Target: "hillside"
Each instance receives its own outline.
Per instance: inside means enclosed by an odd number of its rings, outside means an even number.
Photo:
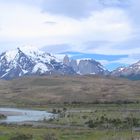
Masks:
[[[77,103],[81,102],[86,103],[94,103],[98,101],[101,102],[108,102],[129,101],[140,101],[140,82],[138,81],[131,81],[123,79],[109,78],[93,76],[62,76],[64,77],[58,76],[51,76],[47,77],[43,76],[45,77],[25,77],[20,79],[16,79],[11,81],[0,81],[0,104],[3,105],[45,105],[49,103]]]

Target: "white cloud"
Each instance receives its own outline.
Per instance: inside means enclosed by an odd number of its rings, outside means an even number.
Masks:
[[[52,53],[59,53],[67,51],[75,51],[87,53],[101,54],[112,55],[128,55],[128,57],[122,58],[114,61],[102,60],[98,60],[104,65],[108,65],[117,63],[122,64],[131,64],[139,60],[140,47],[139,48],[140,40],[139,42],[140,34],[140,20],[139,15],[140,11],[139,7],[140,1],[136,0],[129,0],[125,1],[115,0],[100,0],[100,4],[98,0],[69,0],[69,4],[66,0],[5,0],[0,0],[0,46],[1,44],[0,52],[6,50],[29,44],[43,49],[45,45],[45,50]],[[49,8],[48,2],[51,4]]]
[[[30,4],[34,1],[29,0],[27,4],[24,0],[24,2],[20,2],[16,0],[14,0],[16,3],[0,1],[0,28],[1,26],[0,35],[0,42],[7,42],[9,49],[9,42],[13,42],[12,45],[13,47],[15,41],[15,47],[22,45],[30,44],[41,48],[43,46],[58,45],[60,48],[56,47],[56,51],[59,50],[64,51],[62,50],[77,51],[94,53],[105,54],[126,54],[135,53],[140,50],[138,47],[135,49],[131,48],[129,49],[121,47],[117,47],[122,43],[125,42],[131,38],[133,34],[133,25],[127,13],[124,9],[116,7],[111,7],[110,5],[106,7],[97,9],[93,11],[90,11],[90,16],[80,19],[72,18],[65,16],[52,15],[47,13],[41,13],[42,7],[36,5],[40,2],[34,2],[37,4]],[[110,42],[98,46],[92,45],[88,46],[85,42],[95,42],[93,41],[106,42]],[[65,50],[63,45],[61,49],[61,45],[61,44],[69,44]],[[72,11],[72,9],[68,9],[71,11]],[[47,48],[50,49],[50,47]]]
[[[104,8],[113,7],[120,7],[118,8],[124,7],[128,5],[128,1],[112,0],[68,0],[70,1],[62,0],[44,0],[43,3],[42,8],[44,12],[49,12],[49,13],[57,15],[61,15],[71,17],[77,19],[86,18],[91,15],[92,11],[95,11],[100,10]]]
[[[130,54],[132,55],[127,55],[129,56],[122,58],[117,59],[119,60],[108,61],[110,60],[98,60],[100,63],[107,67],[110,66],[115,66],[113,67],[109,70],[113,70],[113,69],[118,67],[119,65],[122,66],[127,66],[135,63],[139,61],[140,59],[140,54]],[[118,64],[117,65],[117,66],[114,65]]]

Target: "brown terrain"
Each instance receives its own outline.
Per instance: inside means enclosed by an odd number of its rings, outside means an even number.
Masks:
[[[140,100],[140,81],[130,81],[125,79],[113,78],[109,77],[89,76],[53,76],[45,77],[47,76],[44,76],[40,77],[27,77],[16,79],[9,81],[0,80],[0,105],[34,105],[46,105],[52,103],[87,103],[108,102],[139,102]]]

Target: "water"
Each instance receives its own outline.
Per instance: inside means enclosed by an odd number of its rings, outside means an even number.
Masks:
[[[0,112],[1,114],[5,114],[7,117],[6,119],[0,120],[1,123],[16,123],[20,122],[35,121],[41,121],[45,119],[49,119],[54,117],[55,116],[51,113],[49,113],[45,111],[29,110],[22,109],[10,108],[0,108]]]

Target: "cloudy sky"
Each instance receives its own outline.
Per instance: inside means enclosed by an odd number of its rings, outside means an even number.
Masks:
[[[119,66],[124,65],[128,65],[140,60],[140,15],[139,17],[140,9],[140,0],[0,0],[0,52],[7,50],[13,49],[18,47],[26,45],[30,45],[35,46],[41,49],[54,54],[69,54],[73,58],[77,59],[86,58],[93,58],[99,61],[109,69],[111,70]]]

